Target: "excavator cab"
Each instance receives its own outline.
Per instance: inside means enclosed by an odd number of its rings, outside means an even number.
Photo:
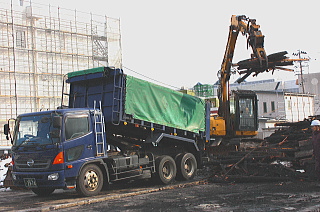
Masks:
[[[230,127],[228,132],[227,130],[227,134],[237,137],[238,136],[244,137],[248,136],[249,137],[257,135],[258,126],[257,99],[255,92],[248,90],[233,90],[230,99],[230,119],[229,124],[227,120],[227,123]]]
[[[231,92],[229,105],[230,111],[226,114],[231,114],[227,116],[229,117],[212,116],[210,120],[210,135],[214,137],[224,137],[229,138],[242,137],[252,137],[257,135],[258,123],[258,113],[257,97],[254,91],[246,90],[234,90]]]

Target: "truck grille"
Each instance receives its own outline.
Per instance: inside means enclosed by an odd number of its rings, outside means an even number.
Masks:
[[[17,170],[35,170],[44,169],[48,169],[51,163],[50,163],[51,161],[47,159],[38,160],[22,159],[20,160],[15,160],[15,166]]]

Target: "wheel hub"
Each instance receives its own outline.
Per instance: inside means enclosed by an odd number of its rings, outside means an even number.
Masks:
[[[90,189],[91,190],[95,190],[98,186],[98,177],[97,173],[96,173],[93,171],[88,171],[85,176],[86,188]]]
[[[192,174],[193,170],[193,167],[191,163],[193,163],[189,160],[186,160],[184,164],[184,168],[186,172],[188,175]]]
[[[166,164],[168,163],[164,164],[164,165],[162,169],[163,176],[168,179],[169,178],[171,177],[171,169],[170,164]]]

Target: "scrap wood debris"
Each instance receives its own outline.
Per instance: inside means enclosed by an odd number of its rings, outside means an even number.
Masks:
[[[313,152],[311,140],[312,132],[310,128],[310,120],[305,120],[305,121],[290,123],[281,123],[276,125],[280,128],[271,135],[263,140],[263,141],[241,149],[241,144],[240,147],[240,151],[236,151],[222,152],[225,154],[214,154],[210,155],[210,160],[206,166],[210,173],[209,180],[215,182],[219,182],[224,181],[228,182],[232,181],[243,182],[254,181],[258,182],[280,180],[314,180],[314,169]],[[214,149],[215,147],[209,147]]]
[[[240,61],[237,63],[232,64],[233,67],[238,70],[239,75],[245,74],[243,76],[237,80],[238,84],[242,82],[251,75],[253,76],[257,76],[259,74],[263,72],[267,72],[272,71],[273,74],[276,69],[282,70],[289,71],[293,72],[295,70],[286,67],[288,66],[292,66],[295,62],[308,61],[309,59],[302,58],[296,59],[291,59],[285,55],[289,53],[286,51],[281,51],[283,52],[279,52],[271,54],[267,56],[267,64],[264,64],[263,68],[258,58],[252,58]]]

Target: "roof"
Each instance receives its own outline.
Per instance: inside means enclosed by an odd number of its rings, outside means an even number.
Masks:
[[[316,95],[312,94],[296,93],[287,92],[272,90],[265,90],[267,91],[259,90],[252,90],[256,93],[261,93],[274,94],[278,94],[280,93],[281,95],[292,96],[300,96],[313,97]]]
[[[49,110],[42,111],[38,112],[40,111],[29,113],[25,113],[18,116],[31,116],[36,115],[47,114],[56,112],[60,114],[64,114],[72,111],[73,112],[85,112],[91,110],[93,110],[93,108],[69,108],[65,109]]]

